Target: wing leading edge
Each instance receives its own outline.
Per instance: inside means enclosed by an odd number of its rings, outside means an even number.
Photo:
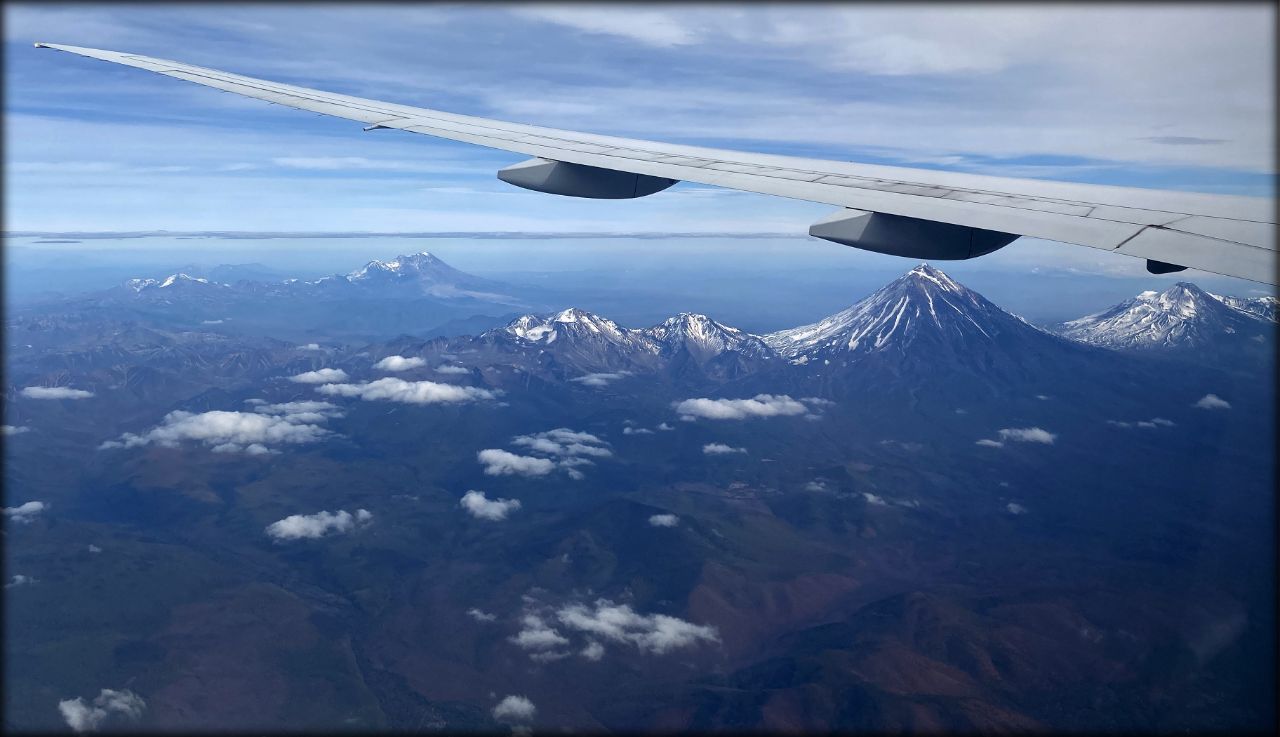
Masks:
[[[1080,245],[1145,259],[1156,274],[1187,267],[1277,285],[1274,200],[998,177],[761,154],[652,142],[519,124],[320,91],[152,57],[73,46],[37,43],[37,47],[54,49],[132,67],[272,103],[365,123],[367,129],[397,129],[528,155],[531,159],[498,172],[501,179],[528,189],[580,197],[627,198],[649,195],[683,181],[829,204],[842,209],[810,228],[810,235],[864,249],[918,258],[951,259],[977,257],[1024,235]]]

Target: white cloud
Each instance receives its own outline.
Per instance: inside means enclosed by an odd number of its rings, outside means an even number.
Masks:
[[[310,343],[300,346],[299,345],[299,350],[316,351],[322,350],[318,343]]]
[[[358,509],[354,515],[344,510],[340,510],[336,513],[324,511],[308,515],[295,514],[270,524],[264,529],[267,535],[278,541],[319,538],[329,534],[339,534],[348,532],[358,526],[369,522],[373,515],[365,509]]]
[[[177,447],[181,441],[198,441],[216,452],[245,452],[252,455],[262,455],[272,452],[271,446],[317,442],[331,433],[317,424],[340,414],[336,406],[325,402],[291,402],[271,405],[257,405],[254,412],[216,410],[197,414],[184,411],[169,412],[159,425],[141,434],[125,433],[117,440],[101,443],[100,449],[139,447],[153,443],[165,447]]]
[[[141,717],[146,707],[145,701],[138,695],[127,689],[118,691],[104,688],[91,704],[86,702],[80,697],[60,701],[58,705],[59,710],[68,726],[76,732],[96,731],[111,715],[119,715],[135,721]]]
[[[26,426],[15,426],[5,424],[7,425],[0,426],[0,433],[4,436],[10,436],[25,433],[30,431],[30,428]]]
[[[804,415],[809,411],[805,404],[786,395],[759,394],[749,399],[721,399],[695,398],[673,403],[673,406],[682,419],[742,420],[752,418]]]
[[[426,360],[420,357],[406,357],[398,355],[394,355],[383,358],[372,366],[376,369],[388,371],[403,371],[424,366],[426,364]]]
[[[470,373],[470,369],[462,366],[446,365],[440,365],[433,370],[437,373],[447,375],[462,375]]]
[[[324,384],[335,382],[345,381],[350,377],[343,369],[325,368],[316,370],[305,372],[289,377],[289,380],[297,383],[314,384]]]
[[[566,605],[557,612],[557,617],[562,624],[570,629],[586,633],[598,638],[633,645],[643,652],[663,654],[675,649],[693,646],[700,642],[719,642],[718,633],[714,627],[694,624],[678,618],[660,614],[641,615],[625,604],[615,605],[611,600],[597,599],[593,607],[577,604]]]
[[[571,379],[569,381],[581,383],[586,386],[598,388],[607,386],[610,382],[615,381],[631,374],[628,372],[603,372],[599,373],[593,373]]]
[[[92,554],[102,553],[102,548],[93,544],[88,544],[88,552]]]
[[[673,514],[655,514],[648,518],[649,525],[656,527],[676,527],[679,523],[679,518]]]
[[[548,455],[569,456],[609,457],[613,455],[612,451],[605,446],[606,442],[591,433],[579,432],[564,428],[558,428],[552,430],[513,438],[513,444],[528,448],[533,451]]]
[[[29,386],[22,389],[20,393],[23,397],[34,399],[83,399],[95,396],[92,392],[66,387],[49,387]]]
[[[35,584],[38,581],[32,577],[20,574],[15,574],[8,583],[5,584],[4,588],[7,589],[25,585]]]
[[[480,519],[498,521],[506,519],[510,513],[521,508],[521,501],[512,499],[502,499],[488,500],[484,491],[468,490],[460,500],[460,505],[474,517]]]
[[[887,506],[887,502],[881,497],[875,494],[867,492],[863,492],[862,494],[865,500],[870,504],[880,506]]]
[[[1016,515],[1021,515],[1026,513],[1027,511],[1026,507],[1017,503],[1010,502],[1006,506],[1006,511],[1011,514]]]
[[[990,439],[981,439],[974,443],[980,446],[999,448],[1003,447],[1004,443],[996,440]]]
[[[828,491],[827,487],[824,481],[818,480],[808,482],[804,487],[804,490],[810,492],[824,492]]]
[[[1126,421],[1110,420],[1106,420],[1105,423],[1112,426],[1123,428],[1133,428],[1152,429],[1158,427],[1168,427],[1175,426],[1176,423],[1160,417],[1156,417],[1149,420],[1141,420],[1132,422]]]
[[[524,456],[499,449],[484,449],[477,456],[479,461],[486,466],[485,473],[491,475],[510,475],[543,476],[558,468],[565,471],[570,478],[577,480],[585,477],[578,467],[592,465],[590,458],[609,458],[614,454],[602,439],[590,433],[576,431],[566,428],[557,428],[552,430],[532,434],[515,436],[512,440],[514,445],[527,449],[535,455]]]
[[[660,431],[674,431],[674,427],[665,422],[661,422],[657,429]]]
[[[527,697],[520,695],[507,695],[492,709],[492,715],[495,720],[506,723],[520,723],[532,721],[536,714],[536,707]]]
[[[485,466],[484,474],[496,476],[507,475],[540,476],[549,474],[556,468],[556,464],[548,459],[529,456],[523,456],[499,449],[484,449],[477,453],[477,460]]]
[[[473,608],[467,610],[466,614],[473,619],[479,622],[492,622],[496,620],[496,615],[473,607]]]
[[[522,619],[522,629],[509,640],[523,649],[528,650],[542,651],[569,644],[569,640],[554,628],[550,626],[539,616],[535,614],[526,614]]]
[[[3,514],[15,523],[24,524],[31,522],[34,518],[46,509],[46,505],[40,501],[30,501],[15,507],[7,507],[3,509]]]
[[[654,434],[653,430],[645,428],[636,428],[629,426],[623,428],[623,435],[637,435]]]
[[[701,35],[699,27],[661,8],[640,8],[633,6],[622,9],[614,7],[568,6],[527,6],[514,10],[520,15],[573,28],[588,33],[624,37],[644,44],[662,48],[696,43]]]
[[[702,446],[702,452],[707,455],[747,454],[746,448],[734,447],[721,443],[709,443]]]
[[[1029,428],[1008,428],[999,430],[998,435],[1002,441],[1027,442],[1046,444],[1053,444],[1057,436],[1056,435],[1038,427]]]
[[[367,401],[382,400],[412,404],[455,403],[489,400],[496,398],[496,392],[474,387],[438,383],[430,381],[407,381],[397,378],[390,377],[360,384],[327,384],[316,388],[321,393],[335,396],[358,397]]]
[[[1195,402],[1193,406],[1198,408],[1211,410],[1218,409],[1231,409],[1230,403],[1214,394],[1210,393]]]
[[[591,641],[580,651],[580,655],[588,660],[595,661],[600,661],[603,657],[605,653],[604,647],[599,642]]]

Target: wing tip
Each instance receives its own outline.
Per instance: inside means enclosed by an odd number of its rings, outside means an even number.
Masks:
[[[35,48],[49,48],[51,47],[47,44],[43,42],[35,42],[34,45]]]

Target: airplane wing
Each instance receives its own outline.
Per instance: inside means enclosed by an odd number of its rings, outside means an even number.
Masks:
[[[1156,274],[1190,267],[1273,285],[1277,284],[1275,199],[1242,197],[1009,178],[763,154],[635,140],[493,120],[315,90],[157,58],[82,47],[37,43],[37,48],[49,48],[145,70],[248,97],[368,124],[365,129],[398,129],[527,155],[534,158],[499,171],[500,179],[528,189],[578,197],[622,199],[648,195],[684,181],[828,204],[841,208],[809,229],[811,235],[854,247],[916,258],[961,259],[984,255],[1023,235],[1076,244],[1145,259],[1149,270]]]

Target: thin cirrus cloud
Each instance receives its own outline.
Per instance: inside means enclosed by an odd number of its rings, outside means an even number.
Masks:
[[[320,393],[332,396],[355,397],[368,401],[387,401],[410,404],[460,403],[493,400],[499,393],[495,390],[426,381],[407,381],[393,376],[369,382],[357,384],[343,383],[325,384],[316,388]]]
[[[334,534],[346,533],[371,521],[374,516],[367,510],[358,508],[354,514],[343,510],[333,513],[322,511],[312,514],[299,514],[291,515],[268,525],[264,531],[268,536],[277,541],[288,541],[319,538]]]
[[[398,355],[392,355],[384,358],[373,365],[375,369],[387,371],[403,371],[421,367],[426,365],[426,360],[420,357],[406,357]]]
[[[332,403],[306,401],[276,404],[257,404],[253,412],[215,410],[199,413],[178,410],[167,414],[160,424],[142,433],[124,433],[116,440],[102,442],[98,449],[126,449],[154,444],[163,447],[177,447],[184,442],[197,442],[219,453],[243,452],[252,455],[265,455],[276,451],[279,446],[304,444],[318,442],[332,433],[320,424],[341,415],[340,409]]]
[[[475,518],[492,521],[498,521],[505,520],[511,513],[520,509],[522,505],[519,500],[499,498],[490,500],[483,491],[468,490],[460,500],[460,506]]]
[[[93,392],[67,387],[51,387],[29,386],[23,388],[20,393],[24,398],[44,400],[71,399],[87,399],[95,396]]]

